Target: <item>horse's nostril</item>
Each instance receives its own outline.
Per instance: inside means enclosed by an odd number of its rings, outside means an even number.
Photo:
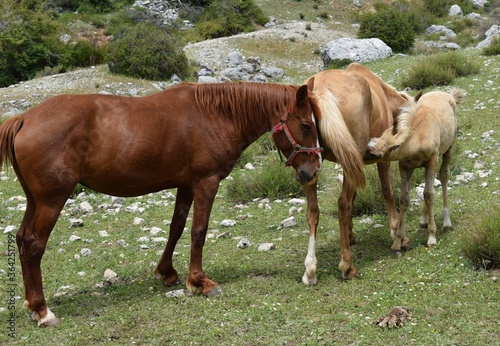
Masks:
[[[310,175],[306,172],[307,171],[302,170],[299,170],[297,175],[297,179],[300,184],[302,185],[307,183],[314,177]]]

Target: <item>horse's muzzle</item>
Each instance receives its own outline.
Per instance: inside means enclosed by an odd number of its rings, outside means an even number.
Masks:
[[[313,173],[305,171],[307,170],[301,169],[297,170],[296,179],[301,185],[308,185],[316,183],[318,177],[321,169],[317,168]]]

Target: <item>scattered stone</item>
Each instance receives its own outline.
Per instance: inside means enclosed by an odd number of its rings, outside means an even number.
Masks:
[[[226,220],[221,221],[220,225],[226,227],[232,227],[236,225],[236,221],[234,220],[224,219]]]
[[[133,221],[133,225],[139,225],[143,223],[144,223],[145,220],[144,219],[139,217],[135,217]]]
[[[329,66],[333,62],[344,62],[346,61],[362,63],[377,60],[384,59],[390,57],[393,53],[391,48],[381,40],[377,38],[364,39],[344,38],[339,39],[328,42],[325,47],[321,49],[321,55],[324,66]]]
[[[4,232],[2,233],[7,234],[17,232],[17,227],[12,225],[8,225],[7,227],[6,225]]]
[[[137,242],[145,243],[150,241],[150,239],[148,237],[144,236],[143,236],[139,238],[138,237]]]
[[[155,237],[151,239],[153,240],[152,241],[155,243],[166,243],[168,239],[164,237]]]
[[[297,198],[293,198],[289,200],[288,203],[294,205],[304,205],[306,202],[306,200]]]
[[[275,250],[276,246],[274,243],[264,243],[260,244],[257,244],[257,250],[260,251],[266,251]]]
[[[463,12],[460,6],[458,5],[452,5],[449,10],[449,16],[463,16]]]
[[[83,248],[80,250],[80,254],[84,257],[87,257],[91,255],[92,253],[92,251],[88,248]]]
[[[112,285],[118,283],[119,279],[117,273],[112,270],[108,268],[108,269],[105,270],[104,275],[105,282],[110,285]]]
[[[238,248],[242,249],[247,248],[251,246],[251,244],[249,240],[245,238],[241,238],[237,246]]]
[[[89,213],[93,212],[93,208],[90,204],[89,202],[85,201],[79,204],[80,208],[84,213]]]
[[[188,291],[184,289],[177,289],[179,290],[170,291],[165,293],[165,296],[168,298],[174,298],[183,297],[187,295],[188,295]]]
[[[487,30],[485,34],[486,38],[477,45],[476,48],[482,48],[487,47],[491,45],[495,37],[500,37],[500,25],[492,25],[489,30]]]
[[[289,216],[291,216],[298,213],[298,208],[294,206],[293,206],[289,208]]]
[[[81,239],[81,237],[76,235],[71,235],[69,238],[69,242],[73,242]]]
[[[107,231],[103,230],[101,231],[99,231],[99,235],[102,237],[109,237],[109,235]]]
[[[430,27],[426,29],[426,33],[427,35],[432,34],[438,34],[445,35],[446,38],[450,38],[451,39],[456,38],[456,35],[453,30],[450,29],[445,26],[441,25],[431,25]]]
[[[81,227],[85,224],[84,223],[82,219],[70,218],[69,220],[71,228],[72,227]]]
[[[217,235],[216,238],[216,239],[229,238],[231,235],[232,234],[228,232],[224,232],[222,233]]]
[[[145,245],[146,244],[141,244],[140,247],[141,250],[145,250],[149,249],[149,246]]]
[[[245,169],[250,170],[255,170],[255,168],[251,163],[247,163],[244,167]]]
[[[280,222],[280,226],[277,228],[280,229],[287,228],[295,226],[297,223],[294,217],[295,216],[292,216]]]

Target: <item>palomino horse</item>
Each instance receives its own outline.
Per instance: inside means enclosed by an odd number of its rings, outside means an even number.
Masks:
[[[206,236],[210,212],[221,180],[227,176],[244,149],[267,131],[273,129],[273,137],[279,149],[290,158],[288,164],[297,169],[296,177],[300,184],[315,183],[321,164],[320,152],[312,106],[315,100],[312,94],[313,81],[307,86],[291,86],[275,84],[234,83],[207,85],[181,84],[154,95],[138,98],[103,95],[63,95],[54,97],[28,111],[23,115],[9,119],[0,128],[0,163],[10,160],[27,198],[27,208],[17,238],[25,290],[25,304],[32,312],[39,325],[52,326],[60,322],[47,307],[43,292],[40,263],[50,234],[62,209],[77,183],[107,194],[126,197],[146,194],[177,186],[177,196],[168,242],[155,271],[166,285],[178,283],[178,275],[172,264],[172,257],[175,246],[182,233],[190,207],[194,201],[194,210],[191,234],[191,253],[187,289],[209,296],[220,293],[220,287],[202,272],[202,251]]]
[[[383,160],[392,161],[398,160],[401,179],[400,214],[399,226],[391,249],[398,253],[409,241],[405,236],[406,215],[409,204],[409,192],[411,177],[415,168],[425,167],[424,203],[420,223],[421,228],[428,228],[428,237],[427,246],[436,246],[436,228],[433,211],[434,197],[434,181],[436,174],[439,156],[442,156],[442,163],[439,172],[439,178],[442,186],[443,208],[443,229],[447,231],[452,229],[447,190],[450,172],[449,168],[452,157],[453,146],[457,130],[456,106],[466,94],[463,90],[454,89],[449,93],[438,91],[429,92],[423,95],[419,94],[415,97],[418,104],[403,108],[403,112],[398,117],[397,134],[393,134],[392,128],[385,131],[380,138],[372,138],[368,145],[370,153]]]
[[[390,223],[391,234],[395,234],[398,224],[390,176],[390,162],[381,162],[380,160],[364,158],[368,143],[371,138],[380,136],[386,129],[390,128],[401,107],[414,101],[408,95],[398,92],[365,67],[353,62],[346,70],[327,70],[316,74],[308,79],[305,84],[314,78],[315,84],[314,93],[318,99],[319,111],[318,126],[320,142],[325,149],[324,159],[340,163],[344,172],[344,176],[341,194],[338,201],[338,216],[340,228],[340,240],[341,256],[339,268],[344,278],[350,279],[356,276],[357,270],[353,264],[350,246],[355,240],[352,221],[352,207],[357,189],[365,186],[364,164],[376,163]],[[315,251],[316,233],[319,217],[319,209],[317,201],[317,187],[315,183],[303,187],[308,202],[307,215],[309,226],[309,244],[305,264],[306,269],[302,280],[305,285],[313,285],[317,283],[316,272],[317,261]]]

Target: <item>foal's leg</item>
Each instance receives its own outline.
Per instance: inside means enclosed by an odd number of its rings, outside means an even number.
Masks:
[[[191,248],[190,269],[186,284],[189,291],[194,292],[200,292],[206,296],[215,296],[221,294],[221,290],[217,283],[207,278],[203,272],[202,267],[202,259],[203,247],[205,242],[209,219],[214,200],[217,192],[220,180],[218,177],[210,177],[197,182],[193,188],[194,202],[194,207],[193,220],[191,234]]]
[[[315,248],[317,227],[319,220],[319,208],[317,198],[317,183],[310,185],[304,185],[303,187],[307,202],[307,219],[309,227],[309,239],[307,256],[304,262],[305,266],[305,272],[302,278],[302,282],[306,285],[317,285],[316,269],[317,263]]]
[[[176,244],[182,235],[186,222],[187,217],[193,200],[193,195],[189,188],[178,188],[177,193],[174,212],[172,219],[168,240],[164,251],[160,260],[159,261],[155,270],[155,274],[162,280],[163,284],[170,286],[178,284],[179,282],[177,273],[173,266],[172,259]]]
[[[453,229],[450,216],[450,211],[448,205],[448,185],[450,174],[450,169],[449,169],[451,161],[452,155],[452,148],[449,148],[443,155],[442,163],[439,174],[439,178],[441,182],[443,199],[443,208],[442,212],[443,216],[443,230],[448,231]]]
[[[338,206],[340,233],[340,245],[341,259],[338,267],[342,274],[343,278],[347,279],[351,279],[356,276],[357,271],[352,262],[352,255],[350,245],[353,236],[352,209],[353,200],[356,194],[356,189],[344,177],[342,191],[338,201]]]
[[[400,210],[400,214],[399,225],[396,233],[394,237],[394,242],[391,248],[392,251],[399,253],[404,246],[406,241],[407,245],[409,242],[408,238],[406,238],[405,233],[406,218],[407,212],[409,205],[409,192],[411,179],[414,169],[414,167],[403,161],[399,161],[399,168],[401,180]]]
[[[26,293],[26,299],[25,304],[29,310],[33,312],[32,318],[38,321],[38,326],[57,326],[60,322],[52,312],[48,309],[43,292],[41,268],[41,259],[44,253],[49,236],[55,224],[66,199],[50,203],[36,202],[31,220],[29,214],[25,219],[17,236],[17,240],[23,272],[23,277]],[[27,211],[31,211],[33,207],[31,205]]]
[[[434,181],[436,172],[438,157],[437,155],[431,157],[425,166],[425,177],[424,198],[425,208],[427,212],[428,218],[428,239],[427,246],[431,247],[432,246],[436,245],[436,228],[433,211],[434,197]]]
[[[385,203],[388,215],[390,228],[391,237],[394,238],[398,228],[398,221],[397,214],[394,201],[394,197],[391,180],[390,179],[390,162],[377,162],[377,168],[383,196]]]

